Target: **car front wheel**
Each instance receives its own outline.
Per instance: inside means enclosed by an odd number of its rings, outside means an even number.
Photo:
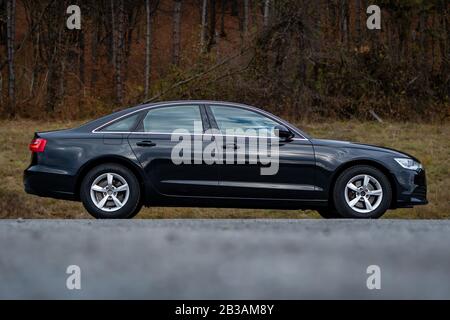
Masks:
[[[379,170],[371,166],[359,165],[347,169],[337,178],[333,193],[333,198],[336,209],[342,216],[346,218],[373,219],[381,217],[389,207],[392,199],[392,189],[389,181],[385,175]]]
[[[132,172],[124,166],[116,164],[105,164],[96,167],[89,171],[82,181],[80,195],[83,204],[86,210],[94,217],[100,219],[119,219],[132,218],[141,209],[141,194],[138,180]]]

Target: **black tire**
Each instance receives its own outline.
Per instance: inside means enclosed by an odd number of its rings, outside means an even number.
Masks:
[[[331,207],[324,207],[326,208],[321,208],[317,209],[318,213],[320,214],[322,218],[327,219],[339,219],[343,218],[337,211],[335,208]]]
[[[137,205],[135,210],[127,217],[127,219],[131,219],[135,217],[140,211],[143,205],[141,200],[138,205]]]
[[[336,181],[333,191],[333,196],[334,204],[338,213],[344,218],[363,219],[376,219],[382,216],[390,206],[392,198],[392,187],[387,177],[379,170],[373,167],[365,165],[359,165],[349,168],[339,175]],[[358,210],[370,208],[364,204],[365,200],[361,198],[362,203],[357,204],[357,206],[361,206],[365,208],[359,208],[351,207],[349,203],[347,203],[346,196],[346,189],[347,183],[351,181],[351,179],[361,175],[368,175],[376,179],[382,191],[382,195],[381,200],[376,208],[369,212],[362,213],[355,210]],[[368,200],[375,204],[377,197],[371,198],[369,196]],[[349,200],[353,191],[350,191]],[[373,187],[374,183],[375,182],[371,182]],[[362,193],[362,194],[367,196],[366,193]],[[355,196],[353,199],[357,197],[355,192]]]
[[[86,210],[94,217],[98,219],[125,219],[134,217],[138,213],[142,206],[140,185],[135,175],[127,168],[121,165],[112,163],[100,165],[88,171],[81,184],[80,197],[82,202]],[[94,181],[99,178],[108,173],[112,173],[117,178],[122,177],[128,185],[128,198],[123,206],[112,204],[111,207],[116,211],[105,211],[96,206],[91,196],[91,187]],[[108,199],[105,205],[108,210],[108,204],[115,202]],[[103,191],[99,194],[95,193],[94,200],[97,196],[101,199]],[[121,192],[116,198],[118,199],[120,195],[125,198]],[[118,183],[113,180],[116,184]]]

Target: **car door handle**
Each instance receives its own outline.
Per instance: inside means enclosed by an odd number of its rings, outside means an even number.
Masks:
[[[239,146],[235,143],[228,143],[230,144],[225,144],[223,145],[223,149],[226,149],[231,148],[235,150],[239,149]]]
[[[137,146],[146,147],[151,147],[156,146],[156,143],[151,142],[153,141],[148,140],[144,140],[144,141],[137,142],[136,144]]]

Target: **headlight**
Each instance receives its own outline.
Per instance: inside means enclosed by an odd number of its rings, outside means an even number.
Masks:
[[[414,159],[406,158],[395,158],[395,161],[404,168],[407,169],[414,170],[421,169],[422,167],[422,166],[419,162],[412,160]]]

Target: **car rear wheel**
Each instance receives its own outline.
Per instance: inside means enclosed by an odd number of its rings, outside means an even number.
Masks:
[[[392,199],[392,189],[389,181],[385,175],[379,170],[371,166],[359,165],[347,169],[337,178],[333,193],[333,200],[338,213],[346,218],[374,219],[382,216],[389,207]]]
[[[105,164],[96,167],[89,171],[82,181],[80,195],[83,204],[86,210],[94,217],[100,219],[120,219],[131,218],[137,214],[141,207],[141,194],[138,180],[132,172],[124,166],[116,164]]]

